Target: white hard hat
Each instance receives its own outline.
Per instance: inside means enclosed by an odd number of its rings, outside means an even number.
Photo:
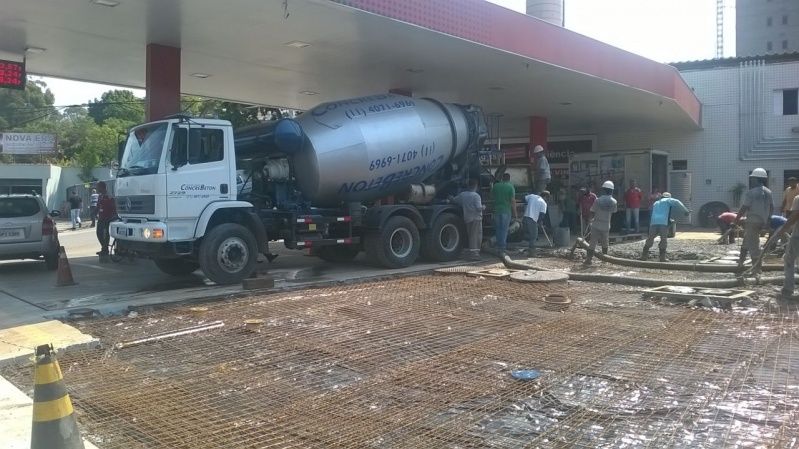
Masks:
[[[540,145],[536,145],[534,148],[533,153],[539,153],[544,151],[544,148]]]
[[[668,192],[663,192],[661,196],[664,198],[670,198],[673,196]]]
[[[756,168],[751,172],[750,177],[761,178],[768,178],[768,175],[765,169],[761,168]]]
[[[615,189],[614,183],[612,181],[608,180],[609,181],[605,181],[602,185],[602,188],[609,189],[611,190]]]

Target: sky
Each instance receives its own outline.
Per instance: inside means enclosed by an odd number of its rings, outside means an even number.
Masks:
[[[716,0],[565,0],[565,27],[571,30],[648,58],[665,63],[714,58],[716,39]],[[32,79],[43,79],[54,94],[56,106],[88,103],[113,87],[105,85],[87,83],[44,77],[32,77]],[[734,56],[734,27],[735,13],[733,0],[725,0],[725,56]],[[487,0],[507,8],[524,13],[526,0]],[[144,97],[144,90],[133,90],[137,96]]]

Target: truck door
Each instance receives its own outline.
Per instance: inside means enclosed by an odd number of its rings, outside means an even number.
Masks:
[[[167,210],[169,233],[169,240],[192,239],[198,218],[209,203],[229,199],[235,186],[235,181],[231,186],[229,164],[225,154],[225,135],[223,127],[205,126],[181,126],[174,126],[170,152],[170,162],[167,172]]]

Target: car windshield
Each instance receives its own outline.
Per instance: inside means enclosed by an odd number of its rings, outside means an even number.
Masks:
[[[156,123],[135,128],[128,137],[118,176],[122,177],[136,175],[154,174],[158,172],[167,129],[167,123]]]
[[[0,218],[30,217],[36,214],[41,210],[38,202],[35,198],[22,197],[16,198],[12,197],[0,198]]]

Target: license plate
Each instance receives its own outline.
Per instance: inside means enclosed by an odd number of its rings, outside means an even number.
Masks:
[[[23,229],[19,228],[15,229],[0,229],[0,241],[15,240],[19,240],[24,239],[24,234]]]

